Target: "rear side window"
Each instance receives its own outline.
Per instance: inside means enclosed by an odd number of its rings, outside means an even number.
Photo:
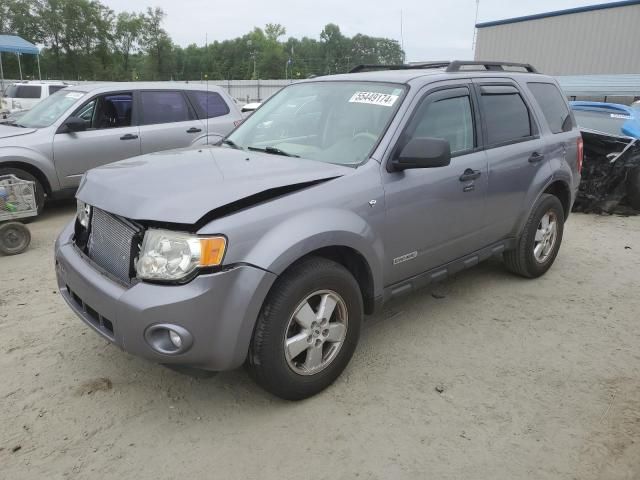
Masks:
[[[428,137],[444,139],[449,141],[452,154],[474,149],[474,132],[473,119],[469,96],[459,96],[461,97],[448,98],[429,103],[424,110],[414,133],[413,137]]]
[[[66,88],[66,86],[62,85],[49,85],[49,93],[50,95],[64,88]]]
[[[227,115],[230,111],[230,110],[227,104],[220,94],[216,92],[196,91],[194,92],[188,92],[193,105],[199,110],[200,116],[202,118],[212,118]]]
[[[37,99],[41,97],[41,86],[35,85],[13,85],[8,87],[5,93],[6,97],[16,98],[31,99]]]
[[[177,91],[141,91],[140,93],[142,116],[142,120],[141,124],[146,125],[178,122],[187,121],[192,119],[191,113],[184,97],[182,93]]]
[[[532,130],[528,108],[515,88],[511,87],[481,87],[481,106],[487,129],[488,144],[491,146],[524,140],[532,135]]]
[[[544,83],[528,83],[529,88],[540,107],[550,128],[553,133],[559,133],[569,131],[573,128],[570,114],[564,98],[562,94],[554,84]]]

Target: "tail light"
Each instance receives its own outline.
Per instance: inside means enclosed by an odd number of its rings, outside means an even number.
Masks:
[[[577,157],[576,161],[578,173],[581,173],[583,163],[584,153],[584,145],[583,138],[580,136],[577,141]]]

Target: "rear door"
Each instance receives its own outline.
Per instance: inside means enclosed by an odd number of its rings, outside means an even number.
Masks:
[[[385,245],[391,265],[391,272],[385,284],[391,284],[447,263],[485,246],[484,234],[488,175],[486,154],[481,149],[478,110],[469,85],[465,82],[450,88],[440,88],[426,93],[413,108],[414,113],[397,142],[393,155],[412,137],[427,137],[442,138],[449,141],[452,154],[451,164],[445,167],[416,169],[383,173],[387,216],[385,234]]]
[[[184,92],[177,90],[140,90],[138,94],[137,104],[139,108],[139,116],[142,154],[171,149],[186,147],[192,144],[204,131],[204,123],[198,119],[195,111],[188,101]]]
[[[510,79],[499,79],[493,80],[475,79],[474,83],[479,100],[485,146],[489,163],[489,176],[487,202],[488,233],[491,243],[514,235],[519,223],[529,210],[529,193],[537,184],[537,178],[547,178],[551,171],[548,162],[547,147],[541,135],[534,113],[519,86]]]
[[[54,162],[62,188],[77,187],[84,172],[98,166],[135,156],[140,155],[141,151],[138,127],[132,123],[134,105],[132,92],[114,92],[95,96],[76,109],[71,116],[77,116],[84,119],[87,123],[87,130],[79,132],[67,132],[62,126],[54,136],[53,148]]]
[[[196,110],[198,117],[205,123],[205,130],[209,138],[209,143],[212,143],[219,139],[228,135],[242,118],[236,106],[232,104],[219,93],[214,91],[185,91],[191,103]]]

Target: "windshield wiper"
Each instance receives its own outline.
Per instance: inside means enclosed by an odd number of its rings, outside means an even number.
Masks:
[[[239,146],[234,142],[228,139],[222,139],[220,142],[220,144],[222,144],[230,146],[231,148],[238,149],[242,150],[242,147]]]
[[[289,153],[276,147],[268,146],[263,148],[253,147],[250,146],[246,148],[251,151],[257,151],[266,153],[270,154],[274,154],[291,157],[300,158],[300,156],[295,154]]]

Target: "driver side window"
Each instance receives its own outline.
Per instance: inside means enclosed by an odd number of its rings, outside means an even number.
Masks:
[[[133,98],[131,93],[116,93],[103,95],[93,98],[78,109],[73,115],[87,121],[87,130],[96,130],[127,127],[131,126],[131,118]]]
[[[452,155],[459,154],[471,150],[475,147],[473,114],[469,95],[446,98],[430,102],[428,100],[419,109],[414,130],[411,137],[427,137],[443,139],[449,141]]]

